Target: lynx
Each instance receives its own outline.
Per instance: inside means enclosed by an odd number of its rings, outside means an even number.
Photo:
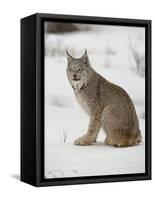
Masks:
[[[109,81],[104,78],[99,74],[91,67],[89,60],[86,49],[84,55],[80,58],[74,58],[67,52],[67,62],[68,60],[67,73],[68,79],[73,89],[76,99],[83,109],[87,112],[90,117],[89,125],[86,134],[76,139],[74,142],[77,145],[90,145],[96,141],[99,132],[102,127],[106,134],[105,144],[111,145],[117,147],[125,147],[135,145],[141,142],[142,137],[139,128],[139,123],[135,108],[133,103],[131,99],[125,90]]]

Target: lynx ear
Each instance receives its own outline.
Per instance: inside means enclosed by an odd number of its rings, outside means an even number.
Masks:
[[[86,48],[84,54],[81,58],[85,64],[88,62],[88,58],[87,51]]]
[[[68,50],[66,50],[67,58],[69,64],[71,62],[73,58],[68,52]]]

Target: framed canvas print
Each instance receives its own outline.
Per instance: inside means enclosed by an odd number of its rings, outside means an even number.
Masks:
[[[21,180],[35,186],[48,186],[74,184],[95,183],[118,181],[145,180],[151,179],[151,20],[129,19],[122,19],[98,17],[78,16],[47,14],[35,14],[21,19]]]

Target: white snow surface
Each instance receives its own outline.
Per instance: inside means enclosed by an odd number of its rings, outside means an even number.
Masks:
[[[46,53],[45,60],[45,177],[48,178],[71,177],[101,175],[122,174],[141,173],[145,173],[145,79],[137,74],[136,69],[136,65],[130,51],[130,42],[134,43],[134,46],[141,56],[145,54],[145,31],[143,28],[106,26],[93,26],[92,31],[82,31],[73,33],[61,34],[53,34],[45,35],[45,49]],[[73,92],[66,75],[67,60],[65,54],[65,49],[69,49],[67,50],[76,57],[80,57],[83,53],[85,48],[87,49],[90,61],[93,68],[108,80],[124,88],[128,93],[132,99],[136,108],[140,123],[140,128],[143,138],[142,144],[136,146],[124,148],[116,148],[104,144],[105,133],[101,129],[98,137],[97,142],[89,146],[78,146],[74,145],[74,139],[86,133],[88,125],[89,118],[77,103]]]

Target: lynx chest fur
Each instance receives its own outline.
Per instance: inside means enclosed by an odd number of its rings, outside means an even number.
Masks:
[[[90,109],[87,101],[85,97],[84,96],[82,91],[78,89],[75,89],[74,91],[76,99],[79,104],[87,113],[88,114],[90,114]]]

